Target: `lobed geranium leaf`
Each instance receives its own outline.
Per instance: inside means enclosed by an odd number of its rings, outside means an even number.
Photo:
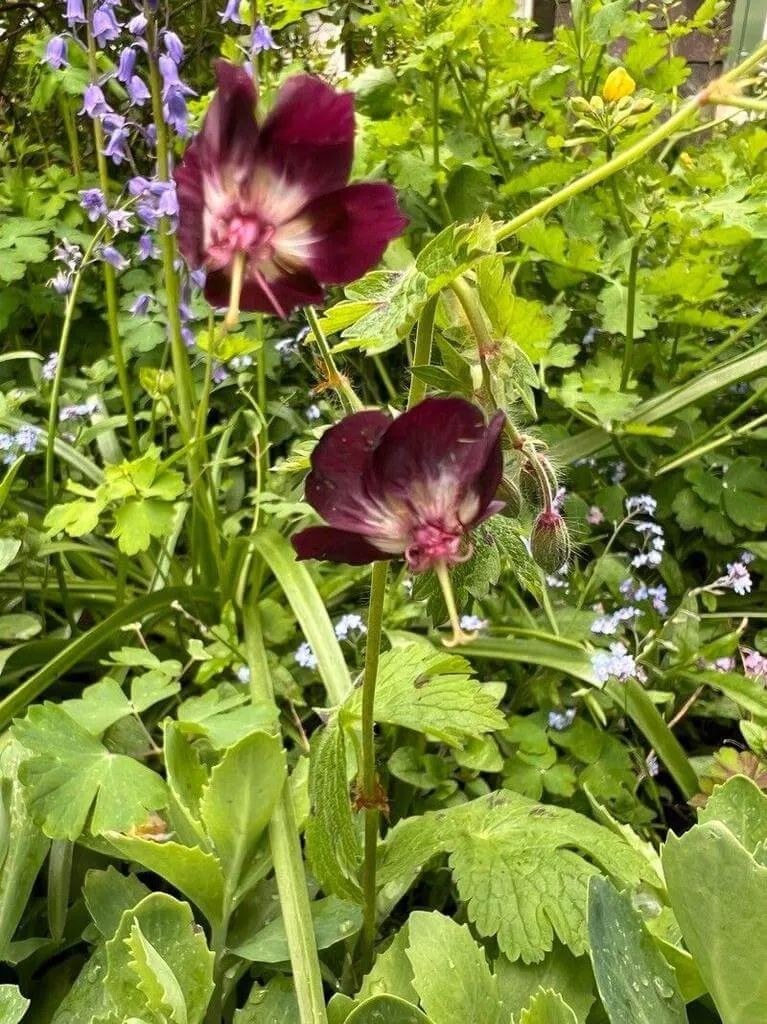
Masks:
[[[148,767],[125,755],[112,753],[57,705],[47,703],[31,707],[25,719],[15,721],[13,734],[30,755],[20,768],[20,776],[32,815],[48,837],[75,840],[83,831],[91,814],[90,831],[94,836],[109,831],[126,832],[132,827],[145,821],[149,815],[167,805],[167,789],[162,779]]]
[[[299,1007],[293,984],[288,977],[278,976],[271,979],[264,988],[254,983],[246,1005],[234,1013],[233,1024],[300,1024]]]
[[[496,961],[495,966],[503,1012],[513,1019],[530,1004],[531,1000],[540,989],[552,991],[560,995],[571,1009],[578,1024],[584,1024],[595,999],[593,977],[588,957],[576,957],[559,942],[555,942],[553,949],[538,963],[524,964],[520,961],[513,963],[503,956]]]
[[[0,984],[0,1024],[19,1024],[30,1004],[30,1000],[23,996],[17,986],[10,984]]]
[[[105,938],[111,938],[119,925],[123,913],[133,907],[149,894],[149,889],[133,874],[124,875],[111,865],[104,870],[91,869],[87,872],[83,886],[83,898],[97,928]]]
[[[544,989],[539,989],[535,994],[528,1005],[521,1013],[519,1017],[519,1024],[577,1024],[577,1019],[573,1010],[564,1000],[560,994],[552,990]]]
[[[699,821],[703,823],[719,821],[726,825],[737,839],[750,853],[754,853],[759,845],[767,842],[767,795],[756,784],[753,780],[744,775],[736,775],[715,788],[704,807],[699,810]]]

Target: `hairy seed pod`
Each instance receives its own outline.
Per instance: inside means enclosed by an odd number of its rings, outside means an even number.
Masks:
[[[538,475],[533,464],[529,459],[525,459],[520,469],[518,482],[521,495],[526,506],[533,511],[539,511],[544,504],[545,498]]]
[[[552,509],[547,509],[540,513],[535,522],[531,534],[530,543],[532,556],[535,561],[545,572],[554,573],[564,565],[570,555],[570,542],[568,530],[564,520],[560,514]]]
[[[501,514],[509,518],[518,518],[521,512],[522,506],[522,496],[519,488],[515,482],[511,480],[508,476],[504,476],[496,494],[497,498],[505,502],[505,506]]]

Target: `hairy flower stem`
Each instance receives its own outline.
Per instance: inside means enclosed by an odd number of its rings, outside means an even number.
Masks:
[[[131,450],[134,456],[139,455],[139,443],[133,408],[133,403],[125,358],[122,349],[118,319],[118,300],[115,268],[105,260],[103,265],[108,333],[123,403]],[[109,175],[107,159],[104,153],[105,141],[104,132],[100,118],[94,116],[92,120],[96,159],[101,190],[107,202],[109,195]],[[91,27],[92,4],[88,7],[87,40],[89,75],[91,83],[95,83],[98,78],[98,71],[95,42]],[[105,233],[105,239],[108,244],[114,234],[108,228]]]
[[[362,973],[366,973],[373,964],[376,932],[376,863],[379,828],[379,808],[381,803],[375,765],[374,705],[379,661],[388,566],[386,560],[373,563],[371,575],[371,590],[363,683],[361,720],[362,740],[359,793],[364,810],[364,857],[362,873],[362,884],[364,905],[361,944]]]
[[[358,411],[362,408],[362,404],[352,388],[349,381],[337,368],[333,355],[326,337],[320,325],[315,311],[312,306],[305,306],[304,312],[319,352],[325,370],[325,384],[336,391],[346,413]]]
[[[442,642],[444,646],[451,647],[471,642],[479,635],[475,632],[470,633],[463,630],[460,624],[459,614],[457,609],[448,567],[444,561],[438,561],[434,567],[434,572],[441,588],[447,609],[449,619],[453,632],[451,638],[443,638]]]
[[[269,824],[269,839],[293,974],[293,978],[301,1024],[327,1024],[320,964],[313,928],[310,903],[298,829],[296,824],[290,787],[286,782]],[[271,674],[264,645],[258,608],[254,597],[244,608],[245,649],[250,675],[251,700],[255,703],[274,702]]]
[[[645,137],[556,192],[530,207],[498,229],[495,236],[497,243],[512,236],[523,227],[592,187],[606,180],[619,171],[638,161],[659,144],[672,136],[682,126],[696,115],[710,102],[718,102],[722,87],[741,78],[767,57],[767,43],[763,43],[753,54],[695,95],[674,114]]]
[[[425,397],[427,386],[426,381],[418,378],[413,372],[416,368],[429,366],[431,358],[435,316],[439,296],[434,296],[428,300],[422,311],[417,325],[415,349],[411,366],[411,377],[407,405],[407,409],[411,408]]]

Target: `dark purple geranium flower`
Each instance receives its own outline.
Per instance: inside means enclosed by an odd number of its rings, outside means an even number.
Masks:
[[[448,587],[447,567],[471,556],[470,530],[504,506],[493,498],[503,476],[500,436],[505,416],[499,411],[488,424],[481,410],[463,398],[429,398],[394,420],[382,411],[365,411],[348,416],[324,434],[312,455],[312,469],[306,481],[306,499],[329,525],[309,527],[292,538],[299,559],[318,558],[358,565],[403,555],[414,574],[433,568],[444,588]],[[457,637],[460,632],[452,605],[451,614]]]
[[[222,61],[217,64],[218,88],[199,135],[193,140],[176,172],[180,204],[179,245],[191,268],[204,267],[208,272],[205,295],[211,305],[223,307],[229,304],[232,270],[237,258],[246,257],[240,305],[243,310],[273,312],[285,317],[294,307],[321,301],[325,285],[350,283],[376,265],[390,240],[401,233],[407,222],[398,208],[393,187],[379,181],[348,185],[354,146],[354,102],[351,93],[340,93],[314,77],[302,75],[289,79],[283,86],[267,119],[259,126],[255,118],[256,88],[245,70]]]

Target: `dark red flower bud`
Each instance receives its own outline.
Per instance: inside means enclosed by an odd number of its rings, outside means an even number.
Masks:
[[[429,398],[393,420],[383,411],[366,411],[349,415],[324,434],[312,455],[312,469],[306,484],[306,499],[330,525],[307,528],[292,538],[299,559],[316,558],[356,565],[403,555],[413,573],[463,561],[472,554],[468,531],[504,507],[502,502],[493,500],[502,476],[501,432],[505,417],[498,412],[488,425],[481,410],[463,398]]]
[[[289,79],[281,88],[273,108],[260,126],[255,119],[256,88],[245,69],[220,60],[217,64],[218,87],[199,133],[189,146],[175,173],[179,204],[178,246],[191,268],[206,268],[205,296],[213,306],[227,307],[236,260],[246,259],[239,308],[286,315],[297,306],[322,301],[325,285],[350,283],[378,263],[389,241],[402,233],[407,222],[398,207],[393,187],[381,182],[348,183],[354,149],[354,102],[352,94],[337,92],[318,79],[303,74]]]
[[[533,526],[530,539],[531,553],[534,560],[545,572],[553,573],[559,570],[566,562],[570,553],[570,543],[568,529],[562,516],[556,510],[548,509],[540,513]]]

